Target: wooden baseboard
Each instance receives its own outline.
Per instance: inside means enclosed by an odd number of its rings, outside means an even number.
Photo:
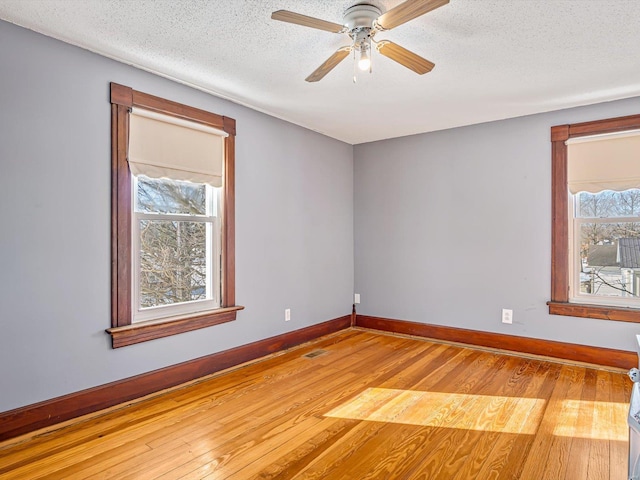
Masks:
[[[504,350],[545,356],[611,367],[628,369],[638,365],[638,355],[634,352],[567,343],[472,330],[406,321],[361,315],[357,314],[356,319],[356,326],[371,329],[401,334],[405,334]]]
[[[262,357],[350,327],[351,323],[351,315],[346,315],[329,321],[189,361],[107,384],[4,412],[0,412],[0,442],[14,437],[145,396]]]

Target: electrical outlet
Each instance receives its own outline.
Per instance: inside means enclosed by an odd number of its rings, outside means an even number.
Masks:
[[[285,309],[285,321],[290,321],[291,319],[291,310],[289,309]]]
[[[354,302],[355,304],[359,304],[360,302],[360,294],[356,293],[354,295]]]
[[[502,323],[508,324],[512,324],[513,318],[513,310],[509,309],[502,309]]]

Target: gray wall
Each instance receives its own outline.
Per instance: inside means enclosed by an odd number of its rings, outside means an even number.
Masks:
[[[640,98],[367,144],[354,147],[139,70],[0,21],[0,266],[0,412],[170,365],[345,315],[350,311],[354,283],[362,298],[359,313],[465,328],[632,350],[636,325],[547,315],[550,286],[550,125],[639,113]],[[237,302],[247,307],[234,322],[112,351],[105,329],[110,325],[110,123],[109,86],[110,81],[235,118],[238,122],[236,203]],[[502,307],[514,309],[514,325],[500,324]],[[284,323],[284,308],[292,308],[292,322]]]
[[[463,328],[629,350],[634,350],[634,336],[640,329],[636,324],[549,315],[546,303],[550,297],[551,189],[550,126],[640,113],[640,98],[626,100],[360,145],[354,148],[355,202],[355,291],[362,295],[358,313]],[[501,324],[501,308],[513,308],[513,325]]]
[[[167,366],[342,316],[351,312],[353,284],[353,147],[310,131],[12,25],[0,21],[0,303],[0,412],[10,409]],[[110,339],[103,329],[110,327],[110,118],[109,81],[237,119],[236,290],[238,303],[246,307],[234,322],[115,350],[110,349]],[[284,323],[284,308],[292,308],[292,321]]]

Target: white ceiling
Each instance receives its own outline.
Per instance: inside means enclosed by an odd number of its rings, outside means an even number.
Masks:
[[[350,44],[347,36],[270,20],[271,11],[285,9],[342,24],[342,13],[353,1],[331,0],[0,0],[0,18],[104,55],[177,80],[203,90],[353,144],[360,143],[640,95],[640,0],[457,0],[393,30],[378,34],[377,39],[389,39],[436,63],[433,72],[421,76],[374,52],[372,75],[360,74],[356,85],[352,82],[353,64],[350,56],[318,83],[308,83],[303,80],[340,46]],[[398,5],[402,0],[376,0],[384,10]]]

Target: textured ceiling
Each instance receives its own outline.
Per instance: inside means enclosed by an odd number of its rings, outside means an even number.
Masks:
[[[304,79],[340,46],[349,44],[349,37],[271,20],[271,11],[286,9],[342,24],[342,12],[354,2],[335,0],[0,0],[0,18],[64,41],[200,88],[206,91],[353,144],[640,95],[640,6],[638,0],[457,0],[404,25],[375,37],[394,41],[436,63],[434,71],[421,77],[374,52],[372,75],[360,74],[356,85],[352,81],[353,63],[349,57],[319,83],[306,83]],[[382,0],[374,2],[386,10],[399,4],[401,0]]]

